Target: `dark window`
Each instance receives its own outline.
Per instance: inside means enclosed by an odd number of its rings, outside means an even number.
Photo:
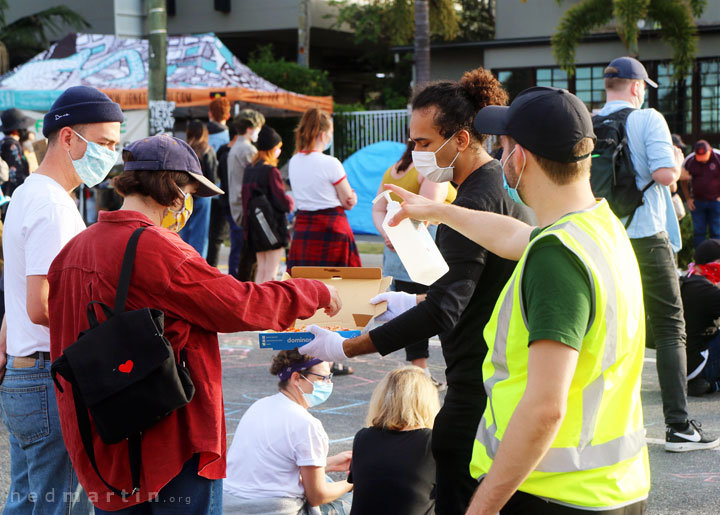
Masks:
[[[569,89],[569,83],[567,73],[563,70],[559,68],[539,68],[535,70],[536,76],[536,85],[539,86],[554,87],[558,88]]]
[[[522,68],[520,69],[506,70],[497,72],[498,79],[506,90],[507,91],[511,102],[517,94],[526,89],[535,85],[533,71],[531,68]]]
[[[700,133],[716,133],[720,132],[720,61],[700,61]]]
[[[682,82],[673,80],[674,66],[666,63],[657,65],[657,81],[658,85],[657,94],[658,102],[657,109],[664,115],[672,133],[687,134],[692,133],[692,75],[687,75]]]
[[[575,81],[575,89],[574,93],[585,103],[591,112],[596,109],[602,108],[605,102],[604,81],[603,74],[604,70],[604,66],[580,66],[576,68]]]

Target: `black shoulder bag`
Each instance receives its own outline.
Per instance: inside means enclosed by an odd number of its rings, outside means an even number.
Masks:
[[[127,296],[139,237],[145,228],[141,227],[133,232],[126,247],[113,309],[101,302],[91,301],[86,308],[90,327],[52,363],[51,373],[57,389],[64,392],[57,375],[62,376],[72,387],[78,426],[85,451],[97,475],[110,490],[124,498],[137,492],[140,487],[141,449],[141,433],[175,410],[189,404],[195,390],[188,371],[184,365],[184,350],[181,356],[182,363],[177,363],[170,343],[164,336],[164,313],[160,310],[148,308],[125,312]],[[115,444],[127,440],[129,461],[133,488],[131,492],[115,488],[102,477],[96,462],[92,437],[90,416],[102,441],[106,444]],[[93,304],[99,305],[107,318],[103,323],[98,321]]]

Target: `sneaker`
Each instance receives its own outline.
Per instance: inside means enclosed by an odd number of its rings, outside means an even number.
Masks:
[[[666,426],[666,435],[665,450],[671,452],[682,452],[712,449],[720,445],[720,438],[711,439],[703,434],[700,423],[694,420],[690,420],[685,429],[681,430],[674,428],[670,425]]]

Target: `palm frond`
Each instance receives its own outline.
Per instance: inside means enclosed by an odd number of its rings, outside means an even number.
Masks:
[[[575,51],[578,43],[594,29],[607,24],[612,18],[612,11],[609,7],[607,0],[585,0],[569,8],[561,19],[552,39],[553,54],[558,65],[570,75],[575,73]]]
[[[4,27],[6,23],[6,13],[8,9],[8,7],[7,0],[0,0],[0,27]]]
[[[56,6],[18,19],[11,23],[3,26],[0,30],[0,40],[10,46],[28,46],[44,48],[48,46],[49,42],[47,31],[58,32],[65,26],[80,30],[89,28],[90,24],[79,14],[65,6]]]
[[[707,5],[707,0],[690,0],[689,2],[692,14],[696,17],[700,17],[704,11]]]
[[[638,39],[639,31],[638,22],[647,17],[650,0],[613,0],[613,15],[618,24],[617,31],[624,45],[631,55],[637,56],[638,52]]]
[[[681,80],[691,71],[698,46],[697,26],[693,17],[693,12],[689,0],[652,0],[648,12],[648,17],[657,22],[661,25],[660,36],[669,43],[672,48],[672,60],[674,67],[674,80]]]

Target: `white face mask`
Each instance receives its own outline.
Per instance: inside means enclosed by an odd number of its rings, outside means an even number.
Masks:
[[[252,133],[251,137],[251,141],[254,143],[257,142],[261,128],[256,128]]]
[[[282,150],[281,148],[277,148],[274,153],[276,160],[281,154]]]
[[[413,163],[418,172],[424,177],[432,182],[439,183],[451,181],[453,177],[453,165],[460,153],[459,151],[448,167],[439,167],[436,160],[436,153],[444,147],[457,133],[448,138],[435,152],[427,151],[412,151]]]

